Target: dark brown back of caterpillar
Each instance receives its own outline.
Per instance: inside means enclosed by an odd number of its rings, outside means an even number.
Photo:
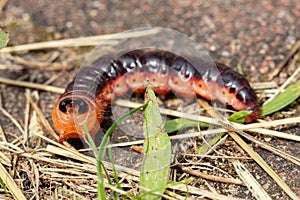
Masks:
[[[244,76],[241,75],[225,65],[217,62],[216,66],[212,66],[208,63],[204,62],[199,66],[194,66],[190,64],[189,59],[196,59],[194,58],[185,58],[174,53],[157,49],[146,50],[135,50],[120,55],[116,58],[108,57],[102,57],[97,60],[90,66],[82,67],[73,82],[68,85],[64,93],[61,97],[57,105],[61,105],[59,109],[54,109],[53,114],[53,118],[57,118],[60,113],[65,114],[67,113],[61,108],[71,103],[73,98],[77,100],[83,96],[94,102],[96,107],[100,104],[106,104],[100,108],[103,109],[113,97],[120,96],[130,90],[135,90],[139,93],[143,92],[143,81],[147,79],[154,82],[161,84],[153,89],[158,93],[163,94],[172,90],[184,98],[189,98],[191,91],[208,100],[212,100],[217,99],[223,103],[231,106],[237,110],[254,110],[253,114],[248,117],[247,121],[251,121],[259,116],[260,112],[256,94]],[[64,133],[73,131],[62,130],[61,123],[54,119],[54,125],[59,131]],[[98,120],[101,124],[102,118],[97,113]],[[191,88],[189,91],[186,85]]]

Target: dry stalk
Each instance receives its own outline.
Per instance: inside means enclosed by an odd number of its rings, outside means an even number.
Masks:
[[[24,130],[18,121],[8,112],[1,106],[0,105],[0,110],[3,114],[4,115],[13,122],[13,123],[20,131],[24,136]]]
[[[26,100],[25,109],[24,114],[25,112],[24,121],[24,133],[23,137],[24,137],[23,143],[26,144],[28,140],[29,127],[27,126],[29,126],[29,122],[30,108],[30,89],[26,88],[25,93]]]
[[[9,173],[7,171],[4,166],[0,163],[0,179],[2,180],[9,190],[14,198],[20,200],[26,200],[25,196]]]
[[[66,143],[63,145],[43,135],[36,133],[36,135],[52,145],[48,145],[45,149],[38,149],[35,153],[29,152],[25,152],[21,147],[21,143],[6,143],[5,136],[0,126],[0,133],[4,142],[0,143],[1,148],[9,151],[13,155],[15,154],[27,158],[33,170],[33,184],[38,200],[39,181],[41,179],[47,180],[54,184],[64,184],[81,191],[88,190],[96,192],[96,184],[86,185],[82,185],[77,181],[87,179],[97,179],[95,163],[95,158],[84,155],[73,149]],[[243,130],[284,138],[297,141],[300,141],[300,137],[287,134],[267,129],[268,128],[290,123],[300,123],[300,117],[295,117],[286,119],[269,122],[262,122],[248,125],[230,124],[223,128],[171,137],[173,139],[200,136],[222,132],[228,132],[234,139],[242,144],[243,140],[231,130],[238,130],[239,134]],[[2,52],[9,52],[48,48],[56,48],[59,46],[67,46],[96,45],[95,41],[101,42],[112,36],[110,35],[104,36],[55,41],[10,47],[5,48]],[[172,186],[171,188],[182,192],[197,195],[214,199],[236,199],[206,191],[189,185],[183,185]],[[31,83],[0,78],[0,82],[13,85],[52,92],[60,94],[64,92],[64,89],[46,85]],[[164,114],[196,120],[215,124],[224,125],[223,121],[212,118],[186,114],[168,109],[161,109]],[[139,172],[122,166],[116,166],[119,177],[131,183],[128,188],[139,181]],[[48,132],[56,139],[58,138],[44,115],[36,103],[26,93],[27,100],[37,114],[41,122]],[[182,170],[196,176],[201,177],[206,179],[242,185],[241,181],[206,175],[182,166]],[[261,142],[256,142],[261,146],[269,150],[278,155],[281,154],[294,163],[299,165],[299,159]],[[277,84],[273,82],[271,83],[259,83],[253,86],[258,89],[270,89],[269,93],[276,93]],[[27,137],[30,107],[28,103],[25,109],[25,129],[23,137],[18,138],[18,140],[23,139],[25,142]],[[167,199],[184,199],[186,198],[173,192],[167,191],[165,197]],[[0,158],[8,165],[16,165],[17,160],[10,161],[6,155],[0,155]],[[242,158],[226,156],[210,156],[206,155],[205,157],[209,157],[231,159],[252,159],[243,157]],[[135,142],[116,144],[110,146],[124,146],[136,144],[141,144],[143,140]],[[137,107],[139,104],[124,102],[119,102],[116,104],[131,107]],[[124,194],[124,191],[107,184],[106,186],[112,190],[116,191],[120,194]],[[141,34],[153,34],[148,32],[142,32],[135,35],[128,35],[124,37],[137,37]],[[19,63],[28,64],[33,63],[17,58]],[[43,67],[46,65],[40,62],[33,64],[37,67]],[[62,155],[67,160],[56,159],[55,155]],[[253,156],[253,150],[246,147],[248,153]],[[81,198],[80,194],[70,190],[64,190],[70,193],[72,192]],[[293,192],[286,188],[290,196],[294,198]],[[125,38],[115,38],[110,42],[118,42],[118,40]],[[105,163],[106,168],[111,169],[110,163]],[[113,172],[109,171],[110,176],[113,176]],[[252,158],[257,161],[260,158]],[[15,184],[13,179],[11,185]],[[255,140],[249,136],[250,140]],[[4,175],[1,174],[1,180]],[[20,125],[19,129],[23,129]],[[1,163],[1,167],[5,169]],[[14,191],[18,192],[18,189]]]
[[[21,81],[13,80],[5,78],[0,77],[0,82],[6,84],[18,86],[23,87],[35,89],[45,91],[51,92],[55,93],[60,94],[64,92],[64,89],[56,87],[43,84],[32,83],[30,82]]]
[[[43,42],[27,44],[14,46],[10,47],[6,47],[1,50],[1,53],[7,53],[21,51],[26,51],[42,49],[46,49],[64,47],[68,47],[89,46],[94,46],[106,43],[111,45],[114,44],[118,43],[118,40],[131,38],[138,37],[155,34],[160,30],[158,29],[153,29],[149,30],[144,30],[120,34],[113,34],[101,35],[86,37],[67,39],[52,41]]]
[[[203,101],[199,101],[207,110],[209,114],[220,119],[221,120],[220,122],[223,126],[224,127],[229,130],[228,133],[235,141],[240,146],[258,163],[273,179],[291,198],[296,200],[299,199],[298,197],[290,188],[279,176],[261,157],[261,156],[252,149],[237,133],[241,135],[246,136],[246,133],[237,126],[239,124],[230,123],[227,121],[222,120],[217,113],[215,113],[214,109],[212,109],[208,103]],[[254,194],[254,196],[259,196],[259,194]],[[243,127],[244,125],[240,126]],[[255,192],[257,191],[252,191]]]
[[[272,200],[271,198],[266,192],[255,179],[252,175],[241,162],[237,161],[234,161],[232,162],[236,170],[236,171],[240,177],[241,179],[242,177],[243,182],[247,184],[247,186],[249,189],[255,196],[257,200]]]
[[[6,136],[4,132],[1,124],[0,125],[0,135],[2,139],[1,141],[7,142]]]
[[[171,186],[170,189],[179,190],[177,191],[186,192],[184,193],[188,192],[190,194],[200,195],[202,199],[209,198],[217,200],[242,200],[242,198],[235,198],[231,196],[226,196],[211,192],[204,190],[202,190],[196,187],[188,185],[187,187],[185,184],[180,184],[182,185]]]
[[[295,54],[300,48],[300,41],[298,41],[289,52],[288,54],[282,62],[280,62],[278,66],[269,74],[268,79],[269,80],[273,80],[274,77],[277,76],[282,69]]]
[[[268,100],[264,102],[264,105],[271,101],[281,92],[295,79],[295,77],[299,75],[300,73],[300,67],[298,67],[290,77],[283,83],[275,93],[274,95],[273,93],[273,97],[272,95]],[[291,65],[295,66],[298,59],[298,55],[296,55],[292,61],[290,65]],[[300,49],[300,46],[299,47]]]

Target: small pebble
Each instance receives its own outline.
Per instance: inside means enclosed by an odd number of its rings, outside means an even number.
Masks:
[[[227,51],[222,51],[221,55],[225,57],[229,57],[230,55],[231,54]]]

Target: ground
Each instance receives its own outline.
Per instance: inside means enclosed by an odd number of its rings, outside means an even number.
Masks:
[[[135,0],[125,1],[52,1],[48,0],[42,1],[29,0],[25,1],[10,0],[2,8],[0,19],[0,27],[10,34],[9,46],[37,42],[121,32],[130,29],[151,26],[157,26],[171,28],[186,34],[209,52],[213,60],[225,63],[237,71],[240,64],[243,72],[251,83],[270,82],[280,85],[286,81],[297,68],[289,67],[288,61],[278,73],[274,73],[292,49],[300,39],[300,4],[298,0],[262,1],[224,1],[220,0],[210,1],[178,1],[174,0],[166,1],[139,1]],[[30,51],[13,52],[11,56],[1,56],[0,77],[43,83],[50,80],[51,85],[64,88],[73,78],[83,58],[90,48],[78,48],[59,48]],[[279,175],[300,198],[300,167],[250,142],[255,150]],[[0,84],[1,105],[24,127],[26,126],[25,114],[26,101],[24,88],[4,84]],[[247,167],[273,199],[290,199],[254,161],[247,162]],[[262,136],[254,135],[259,140],[268,142],[271,146],[276,147],[295,156],[299,155],[300,143],[277,138],[267,138]],[[0,124],[6,136],[7,142],[17,145],[25,138],[20,139],[21,133],[7,116],[0,112]],[[40,91],[39,105],[46,117],[51,122],[51,110],[58,97],[56,94]],[[232,194],[239,197],[252,199],[246,187],[234,187],[224,183],[213,185],[217,192],[227,195]],[[26,182],[22,181],[28,171],[23,170],[23,174],[13,174],[23,167],[12,161],[13,166],[17,169],[7,169],[22,187],[27,198],[31,197],[34,193],[30,181]],[[265,119],[272,120],[299,116],[300,110],[300,101],[299,99],[283,110]],[[239,155],[239,148],[230,138],[227,142],[228,148],[219,147],[221,152],[231,155]],[[292,125],[283,125],[275,129],[299,136],[300,128],[299,123]],[[27,151],[46,146],[45,141],[38,145],[33,141],[20,145]],[[219,160],[213,159],[207,159],[206,161],[224,170],[233,167],[225,161],[224,167],[217,164]],[[58,63],[59,67],[55,69],[48,67],[32,66],[31,63]],[[21,57],[31,62],[25,63],[16,61],[17,57]],[[40,185],[41,190],[46,190],[48,186],[45,178],[44,184]],[[195,184],[202,188],[207,188],[207,184]],[[260,98],[262,104],[267,98]],[[256,90],[263,97],[263,92]],[[11,159],[18,159],[15,154]]]

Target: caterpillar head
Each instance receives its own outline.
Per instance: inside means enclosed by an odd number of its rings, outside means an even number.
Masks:
[[[70,138],[85,138],[86,134],[83,127],[84,123],[86,125],[89,132],[94,139],[96,134],[100,129],[99,123],[97,117],[96,107],[94,102],[89,98],[87,96],[74,94],[70,94],[59,99],[55,105],[52,112],[53,125],[60,137],[59,139],[61,143],[62,142]]]

